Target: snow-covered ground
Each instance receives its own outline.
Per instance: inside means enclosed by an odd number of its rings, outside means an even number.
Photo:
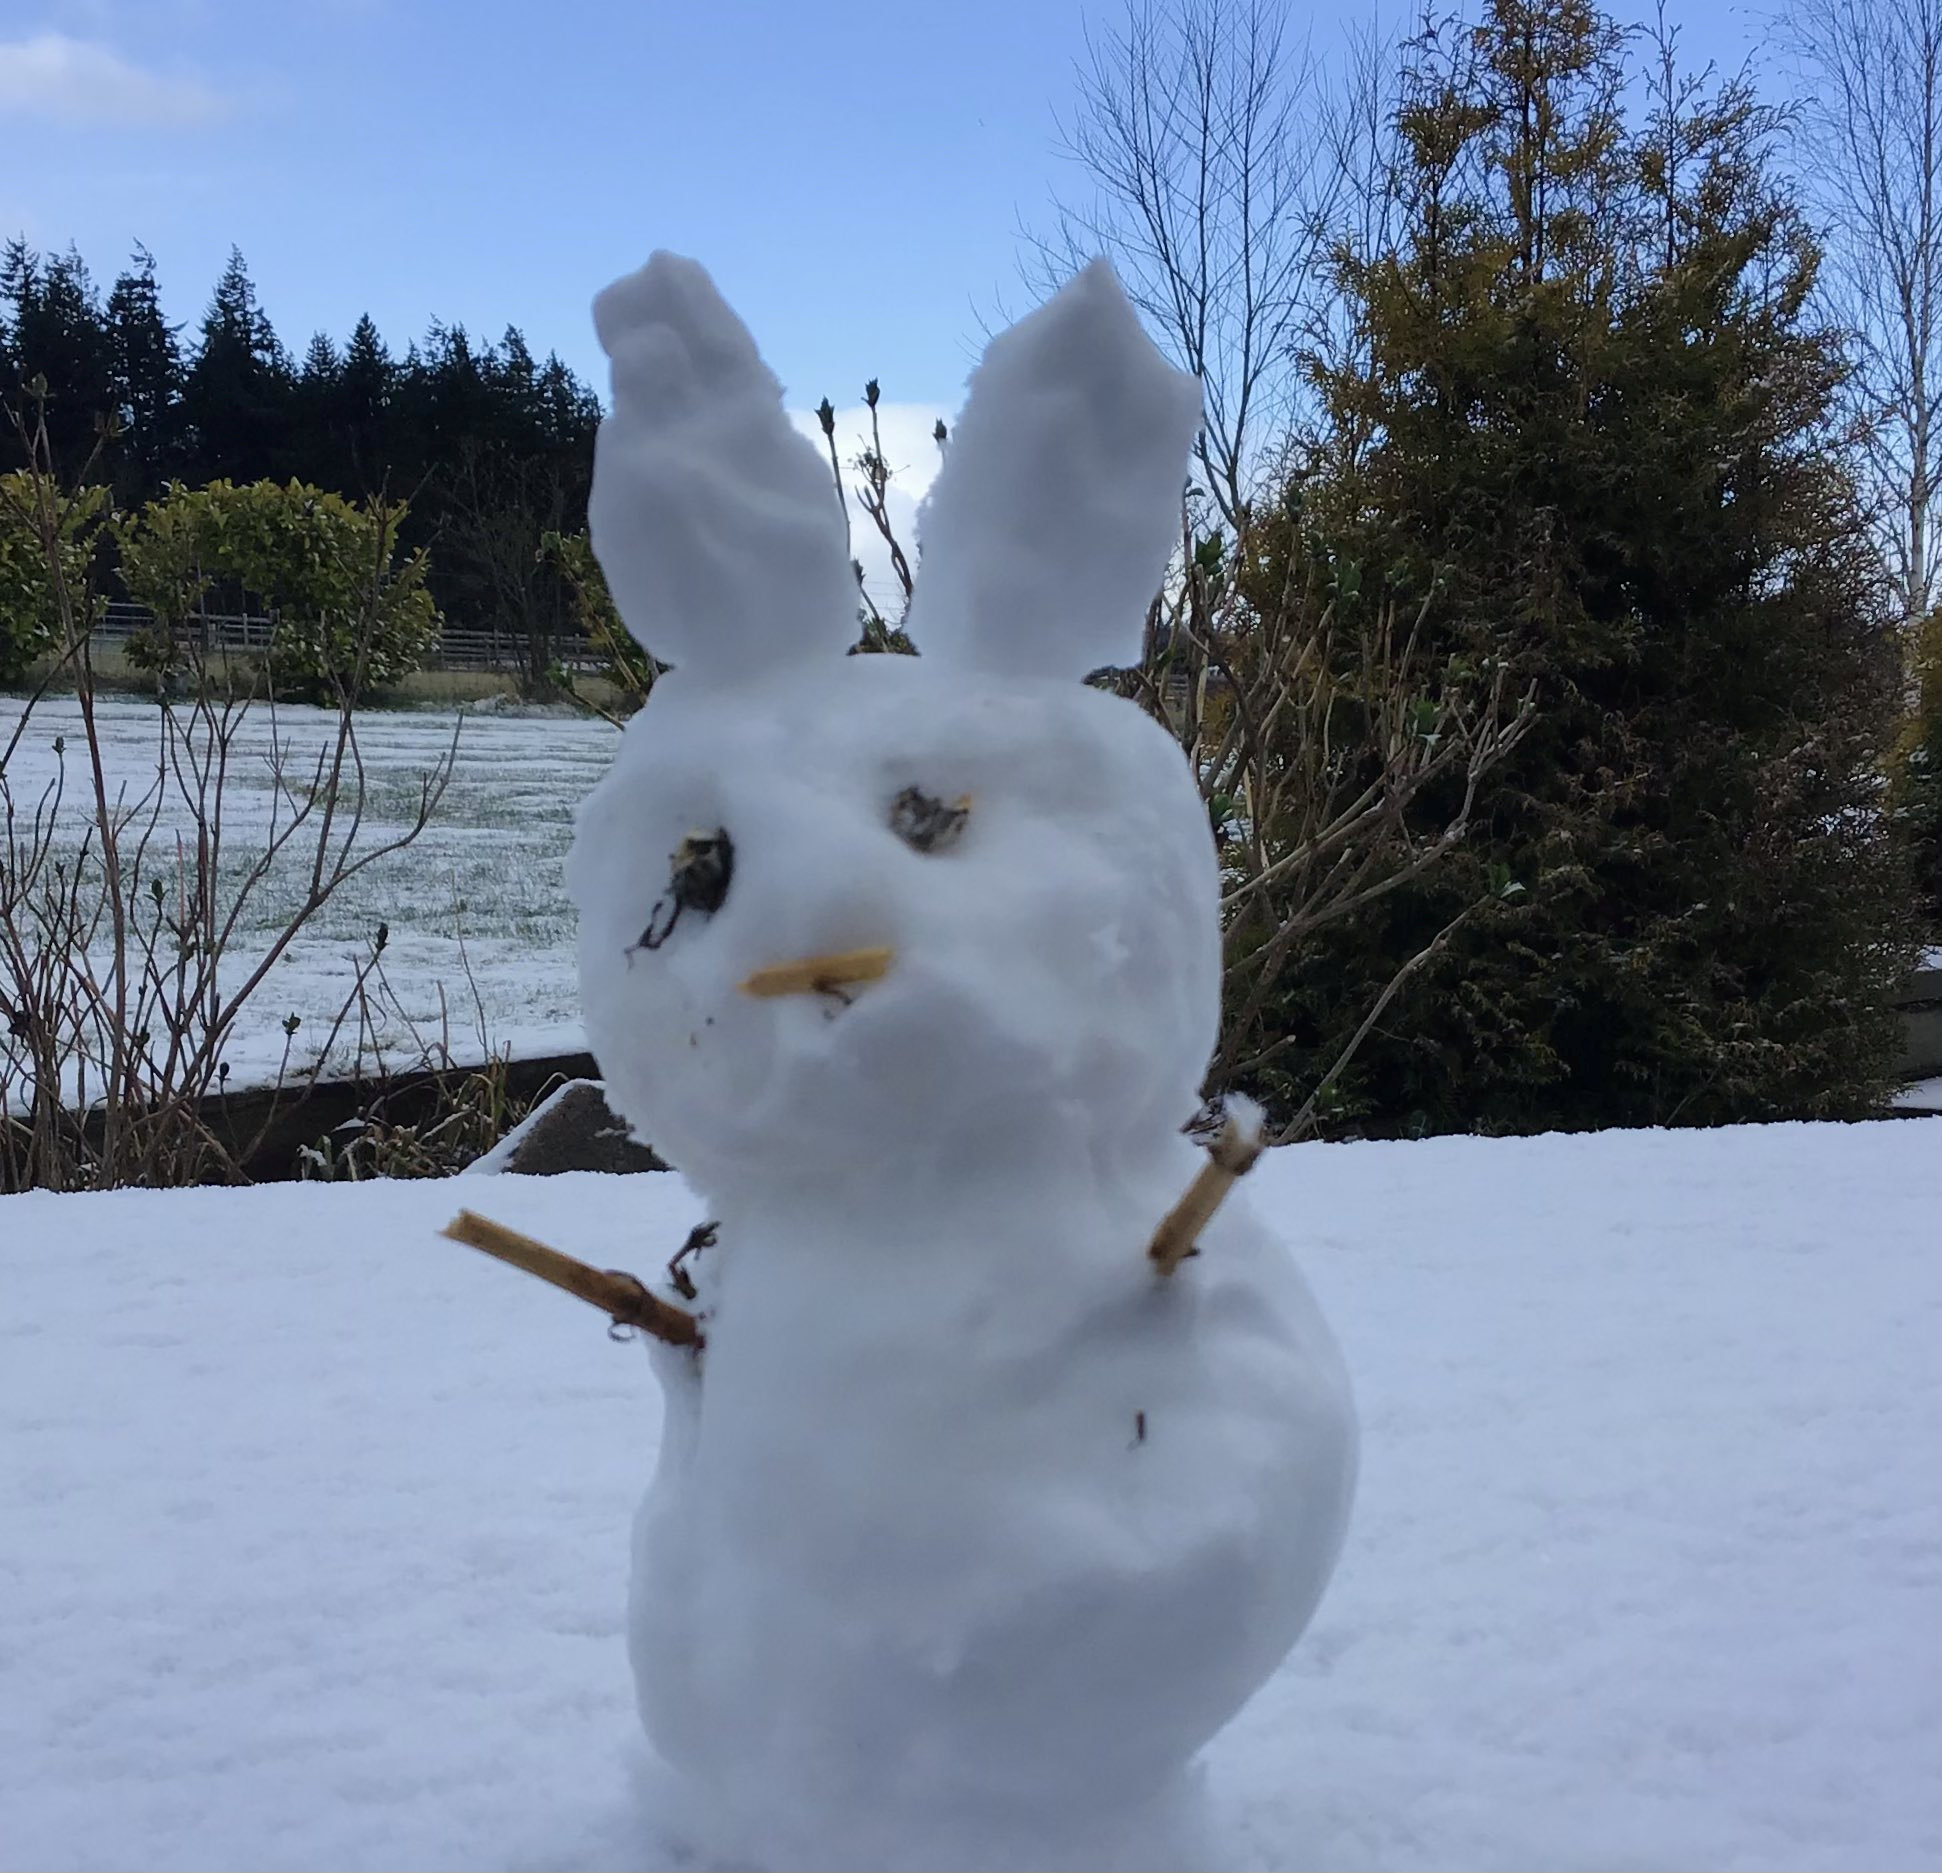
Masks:
[[[291,1061],[304,1066],[347,991],[379,921],[388,924],[385,974],[406,1014],[436,1036],[443,988],[454,1056],[477,1059],[480,1018],[492,1047],[527,1057],[582,1048],[572,922],[560,877],[575,807],[612,759],[618,736],[609,724],[564,711],[529,715],[473,712],[460,727],[453,781],[430,827],[413,845],[377,863],[349,884],[307,928],[254,999],[228,1051],[234,1086],[268,1082],[277,1072],[289,1013],[303,1018]],[[334,730],[334,715],[309,707],[258,707],[246,717],[225,798],[230,880],[261,853],[274,797],[269,761],[272,739],[289,749],[288,770],[301,777]],[[357,731],[370,785],[365,837],[375,844],[400,829],[417,798],[418,780],[450,747],[457,720],[450,712],[360,712]],[[7,772],[14,800],[29,808],[56,771],[55,739],[67,742],[69,842],[79,839],[86,809],[79,707],[70,697],[44,698]],[[109,770],[136,798],[155,773],[160,711],[142,699],[105,695],[98,706]],[[272,872],[238,938],[230,980],[248,972],[308,883],[308,852],[300,836]],[[393,1015],[381,1034],[386,1047],[408,1058],[413,1050],[406,1024]],[[21,698],[0,695],[0,747],[10,737],[23,709]],[[191,823],[177,798],[164,813],[165,830]]]
[[[1234,1867],[1942,1867],[1942,1121],[1865,1125],[1309,1147],[1273,1155],[1253,1189],[1295,1240],[1356,1373],[1365,1430],[1364,1483],[1346,1557],[1316,1623],[1283,1671],[1210,1750],[1207,1773]],[[633,1711],[622,1628],[628,1521],[652,1459],[657,1395],[640,1348],[608,1345],[590,1311],[433,1234],[462,1200],[603,1265],[655,1271],[696,1216],[679,1180],[652,1176],[0,1198],[0,1863],[8,1867],[693,1866],[659,1829]]]

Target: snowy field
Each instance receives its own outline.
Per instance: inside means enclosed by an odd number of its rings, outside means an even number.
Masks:
[[[1356,1373],[1365,1428],[1365,1477],[1349,1550],[1315,1625],[1283,1671],[1210,1750],[1206,1769],[1233,1867],[1942,1867],[1942,1120],[1867,1125],[1309,1147],[1273,1156],[1253,1186],[1295,1239]],[[603,1265],[656,1270],[697,1214],[677,1179],[651,1176],[0,1198],[0,1863],[9,1868],[694,1866],[657,1826],[621,1636],[628,1519],[652,1459],[656,1392],[639,1348],[609,1345],[590,1311],[433,1235],[462,1200]],[[491,745],[538,755],[554,725],[499,724]]]
[[[415,844],[369,868],[333,899],[281,961],[252,1004],[228,1053],[236,1086],[274,1078],[284,1045],[281,1023],[293,1011],[303,1018],[292,1064],[304,1065],[348,990],[378,922],[389,925],[385,973],[403,1011],[436,1038],[443,988],[454,1055],[478,1059],[480,1018],[492,1047],[527,1057],[582,1048],[571,919],[561,880],[573,811],[611,760],[619,738],[610,724],[568,712],[525,715],[474,712],[461,725],[453,781],[431,825]],[[335,715],[310,707],[258,707],[246,717],[225,803],[232,877],[260,854],[274,796],[269,763],[272,738],[289,748],[289,769],[304,774],[334,731]],[[396,832],[416,803],[419,778],[445,755],[458,721],[453,712],[369,712],[356,719],[370,784],[366,831],[374,843]],[[87,806],[79,708],[71,698],[41,701],[8,773],[16,802],[34,802],[56,771],[55,739],[67,739],[68,813],[78,840]],[[97,707],[111,773],[137,798],[156,770],[160,711],[140,698],[105,695]],[[272,873],[236,943],[237,976],[252,966],[309,882],[301,835]],[[380,1039],[407,1064],[413,1050],[407,1024],[392,1013]],[[20,698],[0,696],[0,747],[10,737],[24,707]],[[185,829],[189,816],[178,806],[163,816],[166,828]],[[464,960],[478,986],[476,1007]]]

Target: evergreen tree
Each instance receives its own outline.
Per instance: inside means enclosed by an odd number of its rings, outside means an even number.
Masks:
[[[367,496],[376,495],[387,483],[392,447],[392,401],[396,369],[370,316],[361,315],[345,347],[326,424],[326,434],[313,444],[322,451],[318,476],[328,486]]]
[[[61,478],[72,481],[93,460],[102,474],[103,430],[115,406],[110,339],[97,293],[85,263],[74,251],[44,261],[19,240],[9,242],[0,261],[0,304],[4,304],[7,341],[0,395],[11,408],[20,409],[26,385],[38,377],[46,384],[45,414],[52,464]],[[21,463],[17,438],[5,437],[8,465]]]
[[[493,442],[496,410],[488,376],[495,361],[489,348],[481,356],[464,325],[435,325],[427,336],[424,350],[418,357],[419,369],[417,411],[420,427],[419,438],[428,465],[452,461],[465,441]]]
[[[599,397],[576,377],[555,353],[550,353],[540,370],[536,387],[542,428],[551,445],[568,453],[583,464],[590,484],[591,445],[602,415]]]
[[[1911,851],[1924,930],[1931,941],[1942,943],[1942,611],[1934,611],[1923,620],[1917,641],[1914,673],[1918,687],[1916,710],[1906,727],[1897,774],[1897,817]]]
[[[21,407],[25,382],[31,374],[21,353],[18,336],[23,310],[37,300],[39,289],[39,259],[21,237],[9,239],[0,251],[0,403],[17,412]],[[8,422],[0,436],[0,463],[15,466],[18,445]]]
[[[200,345],[187,377],[183,404],[192,463],[191,480],[245,482],[292,471],[296,464],[290,429],[293,376],[267,315],[261,310],[241,252],[234,248],[201,325]]]
[[[538,367],[521,332],[509,327],[498,346],[476,347],[460,327],[432,333],[416,381],[427,446],[426,484],[419,506],[437,518],[439,600],[450,613],[510,638],[529,688],[543,691],[556,680],[561,637],[579,617],[572,589],[543,545],[548,535],[576,533],[584,524],[598,407],[553,357]]]
[[[335,345],[326,332],[319,331],[313,335],[297,373],[298,383],[312,392],[329,393],[333,388],[341,367]]]
[[[539,419],[536,365],[523,335],[517,327],[508,326],[495,353],[493,376],[507,422],[507,441],[532,432]]]
[[[1895,706],[1893,636],[1832,418],[1842,358],[1809,309],[1817,251],[1770,161],[1772,121],[1740,87],[1667,86],[1647,121],[1627,125],[1622,33],[1590,0],[1493,0],[1480,27],[1418,42],[1401,119],[1405,225],[1398,251],[1348,256],[1342,279],[1369,339],[1368,367],[1325,383],[1338,429],[1374,441],[1316,494],[1328,524],[1409,601],[1435,590],[1432,618],[1459,659],[1501,659],[1540,685],[1540,721],[1479,803],[1465,859],[1394,895],[1318,955],[1294,1018],[1338,1026],[1402,956],[1506,878],[1525,893],[1473,919],[1356,1064],[1357,1094],[1372,1129],[1520,1129],[1845,1114],[1869,1110],[1892,1076],[1896,1034],[1886,994],[1907,960],[1907,886],[1888,837],[1880,777]]]
[[[289,476],[340,491],[344,484],[345,453],[333,444],[342,366],[337,350],[327,333],[315,332],[294,375],[290,397]]]
[[[138,244],[131,266],[115,279],[106,307],[115,410],[122,428],[115,485],[118,504],[128,509],[155,495],[177,472],[180,464],[183,367],[175,330],[162,316],[153,255]]]

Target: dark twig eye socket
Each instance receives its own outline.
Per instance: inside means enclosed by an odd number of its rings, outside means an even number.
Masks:
[[[673,932],[684,909],[710,915],[722,908],[732,880],[734,860],[733,844],[723,828],[708,832],[689,833],[672,856],[669,887],[655,903],[637,946],[649,950],[657,950]]]
[[[890,829],[912,849],[925,854],[948,850],[961,836],[968,821],[971,803],[968,795],[948,804],[916,787],[907,787],[892,802],[889,819]]]

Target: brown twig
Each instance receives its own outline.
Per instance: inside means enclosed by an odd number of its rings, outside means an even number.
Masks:
[[[1196,1241],[1240,1177],[1252,1169],[1264,1148],[1264,1114],[1253,1101],[1232,1096],[1222,1130],[1209,1149],[1209,1158],[1178,1203],[1161,1222],[1147,1251],[1160,1277],[1170,1276],[1183,1260],[1196,1253]]]
[[[706,1343],[695,1316],[653,1295],[635,1276],[622,1271],[600,1270],[468,1210],[462,1210],[441,1234],[536,1276],[605,1311],[616,1326],[637,1329],[671,1345],[700,1349]]]
[[[893,959],[893,951],[885,946],[816,956],[756,970],[740,985],[742,992],[756,998],[775,998],[798,993],[815,992],[832,993],[849,986],[880,980],[887,972]]]

